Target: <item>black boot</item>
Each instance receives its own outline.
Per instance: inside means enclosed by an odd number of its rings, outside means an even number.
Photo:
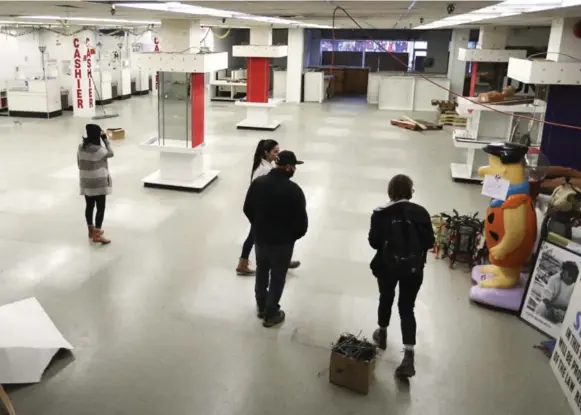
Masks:
[[[407,379],[412,377],[415,375],[414,356],[414,350],[405,350],[403,359],[400,365],[396,370],[395,373],[396,376],[402,379]]]
[[[296,269],[300,267],[301,263],[300,261],[292,260],[289,264],[289,269]]]
[[[263,327],[269,328],[277,325],[283,323],[285,319],[285,315],[284,311],[280,310],[275,315],[271,316],[265,316],[263,323]]]
[[[387,332],[386,329],[379,328],[374,331],[374,332],[372,336],[373,341],[374,341],[379,349],[384,350],[386,349]]]

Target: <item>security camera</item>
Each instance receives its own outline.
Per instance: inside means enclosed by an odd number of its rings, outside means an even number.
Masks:
[[[112,4],[111,7],[110,12],[113,17],[116,13],[116,8],[115,4]]]
[[[449,14],[450,14],[454,13],[455,9],[455,4],[453,3],[449,3],[446,8],[448,13]]]
[[[226,23],[226,18],[223,18],[222,20],[222,24]]]
[[[421,25],[422,24],[424,23],[424,18],[422,17],[421,16],[419,20]]]

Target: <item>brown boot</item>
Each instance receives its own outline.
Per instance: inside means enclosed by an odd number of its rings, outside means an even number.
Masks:
[[[94,231],[95,229],[93,225],[89,225],[88,228],[88,235],[89,239],[92,239],[94,234]]]
[[[100,229],[96,229],[95,227],[93,234],[93,239],[92,237],[93,242],[98,243],[105,244],[109,244],[111,241],[103,236],[103,231]]]
[[[239,263],[236,269],[237,275],[242,276],[252,276],[256,274],[255,270],[250,269],[249,266],[249,260],[247,259],[241,259],[243,258],[239,259]]]

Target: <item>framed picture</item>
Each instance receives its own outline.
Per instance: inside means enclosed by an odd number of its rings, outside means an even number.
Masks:
[[[547,241],[543,239],[539,247],[534,268],[527,285],[520,313],[522,319],[550,337],[557,338],[560,334],[562,325],[567,309],[581,270],[581,258],[579,254]]]

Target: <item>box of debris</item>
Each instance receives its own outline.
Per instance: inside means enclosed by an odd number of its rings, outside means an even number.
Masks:
[[[106,130],[107,135],[113,140],[117,140],[124,139],[125,137],[125,130],[122,128],[110,128]]]
[[[352,391],[367,395],[373,380],[377,350],[375,346],[363,338],[361,339],[351,334],[343,334],[333,346],[331,351],[329,375],[329,381],[333,384],[344,387]]]

